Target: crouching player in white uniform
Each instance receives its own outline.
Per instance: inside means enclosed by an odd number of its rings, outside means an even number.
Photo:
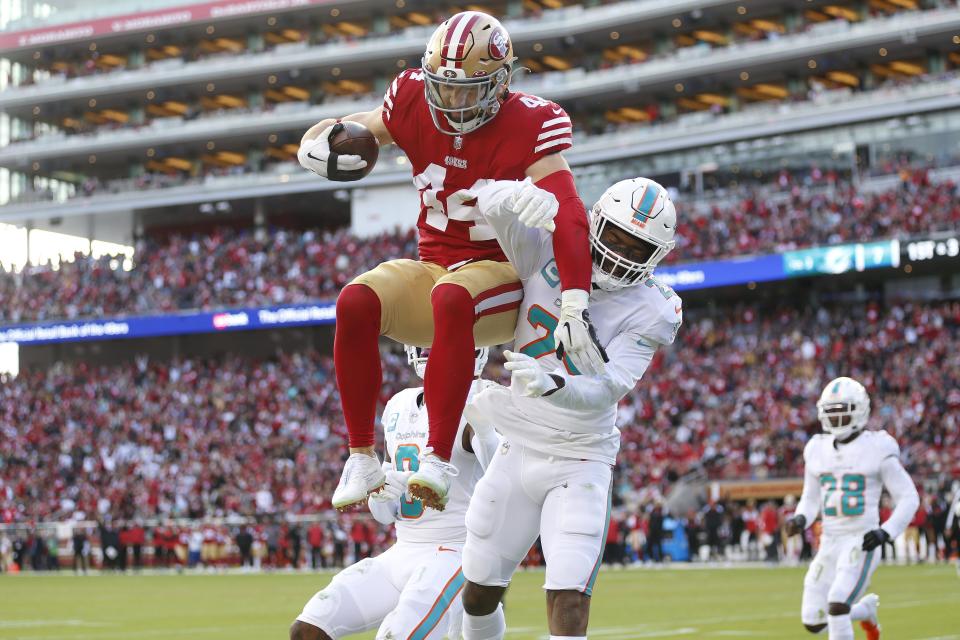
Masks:
[[[385,471],[387,478],[386,488],[368,499],[369,510],[383,525],[396,523],[397,543],[381,555],[363,560],[337,574],[329,585],[307,603],[290,630],[290,640],[334,640],[378,627],[377,637],[395,640],[438,640],[442,638],[460,638],[462,611],[460,595],[464,582],[461,566],[461,553],[466,534],[464,519],[471,494],[498,442],[496,434],[490,431],[480,436],[461,419],[451,461],[460,472],[452,485],[445,511],[425,509],[422,503],[406,496],[406,481],[419,465],[419,456],[426,446],[429,430],[423,387],[405,389],[394,396],[385,407],[382,420],[385,431]],[[478,379],[487,360],[487,348],[477,352],[471,396],[489,382]],[[425,350],[408,346],[408,359],[422,379],[427,359]]]
[[[811,633],[818,633],[828,627],[830,640],[854,640],[853,621],[859,620],[869,640],[881,638],[876,612],[880,599],[874,594],[868,594],[859,600],[880,561],[882,544],[902,534],[918,509],[919,497],[913,482],[901,464],[897,441],[885,431],[865,431],[870,413],[870,399],[863,386],[852,378],[840,377],[828,383],[817,403],[818,416],[825,433],[813,436],[804,449],[805,472],[803,493],[795,515],[787,523],[787,534],[800,533],[822,513],[823,525],[820,547],[805,576],[802,606],[802,622]],[[894,511],[884,523],[879,524],[879,501],[885,487],[896,503]]]
[[[506,626],[500,600],[517,567],[539,534],[546,562],[547,611],[551,637],[585,638],[591,598],[607,534],[612,472],[621,439],[616,424],[618,401],[633,389],[646,370],[659,345],[672,343],[681,323],[681,299],[651,276],[654,267],[674,247],[675,209],[664,188],[652,181],[639,178],[620,182],[608,189],[594,208],[590,231],[594,270],[590,309],[598,342],[611,359],[602,375],[579,375],[568,360],[557,360],[553,335],[560,309],[560,285],[550,237],[544,229],[556,204],[543,205],[554,196],[525,183],[495,182],[478,191],[479,206],[523,282],[524,296],[515,337],[515,353],[506,352],[506,366],[512,373],[510,389],[496,384],[475,395],[465,412],[469,422],[490,422],[504,438],[475,492],[466,517],[468,532],[462,567],[468,582],[464,592],[464,637],[468,640],[503,638]]]

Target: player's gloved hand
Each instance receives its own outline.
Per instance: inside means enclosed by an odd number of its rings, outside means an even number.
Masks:
[[[529,176],[523,181],[518,183],[512,194],[501,203],[501,210],[516,216],[521,223],[530,228],[542,228],[552,232],[555,228],[553,221],[559,210],[559,204],[554,194],[535,186]]]
[[[454,193],[448,199],[463,204],[475,201],[482,215],[489,217],[517,217],[520,222],[529,228],[542,228],[552,232],[555,228],[553,221],[559,210],[559,204],[555,195],[534,185],[529,177],[522,182],[503,180],[493,181],[475,191],[461,190]]]
[[[865,534],[863,539],[862,550],[867,551],[871,551],[882,545],[890,540],[890,536],[883,528],[877,528],[877,529],[869,531]]]
[[[297,155],[300,165],[322,177],[335,181],[350,181],[359,179],[362,175],[362,171],[367,165],[366,161],[361,159],[360,155],[341,155],[331,151],[330,142],[345,126],[341,123],[335,123],[322,131],[316,139],[303,142],[300,147]]]
[[[788,536],[800,535],[806,528],[806,516],[799,514],[797,514],[787,520],[785,524],[785,531]]]
[[[529,397],[540,397],[556,391],[559,387],[555,379],[542,370],[536,359],[528,355],[507,350],[503,352],[506,359],[505,368],[511,372],[511,387],[522,396]]]
[[[554,337],[557,346],[556,353],[559,360],[567,356],[579,373],[586,375],[602,374],[609,359],[604,348],[600,343],[587,311],[589,294],[586,290],[570,289],[561,292],[561,313]]]
[[[384,470],[386,477],[386,481],[382,490],[376,493],[370,494],[370,499],[379,502],[397,502],[407,490],[407,482],[412,474],[412,472],[401,472],[384,464]]]

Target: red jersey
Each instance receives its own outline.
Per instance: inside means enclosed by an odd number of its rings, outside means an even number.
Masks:
[[[402,72],[389,86],[384,97],[382,119],[394,141],[406,154],[411,164],[414,183],[420,193],[421,208],[418,222],[420,259],[446,267],[479,260],[507,261],[490,226],[484,222],[475,204],[460,204],[452,195],[462,190],[474,191],[492,180],[524,180],[526,168],[546,156],[572,147],[572,123],[566,112],[555,103],[535,96],[517,92],[508,93],[497,116],[476,130],[462,136],[451,136],[438,131],[432,121],[424,94],[423,74],[418,68]]]

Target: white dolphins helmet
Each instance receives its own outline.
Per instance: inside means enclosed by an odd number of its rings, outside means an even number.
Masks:
[[[639,284],[650,276],[655,268],[675,246],[676,210],[664,186],[646,178],[639,177],[618,182],[607,189],[593,207],[590,223],[590,241],[593,264],[593,283],[602,290],[613,290]]]
[[[405,345],[408,363],[413,366],[418,377],[424,378],[427,360],[431,349]],[[479,377],[484,369],[488,359],[489,349],[486,347],[475,350],[475,360],[474,377]]]
[[[851,435],[863,430],[867,425],[870,412],[870,401],[869,396],[862,384],[848,377],[838,377],[827,384],[822,393],[817,403],[818,418],[824,431],[833,435],[841,441],[846,439]]]

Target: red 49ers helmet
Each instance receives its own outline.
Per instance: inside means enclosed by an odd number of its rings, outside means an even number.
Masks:
[[[512,75],[514,58],[512,44],[507,31],[496,18],[478,11],[466,11],[457,14],[442,23],[430,38],[422,61],[426,100],[434,123],[439,131],[454,136],[469,133],[490,121],[498,112]]]

